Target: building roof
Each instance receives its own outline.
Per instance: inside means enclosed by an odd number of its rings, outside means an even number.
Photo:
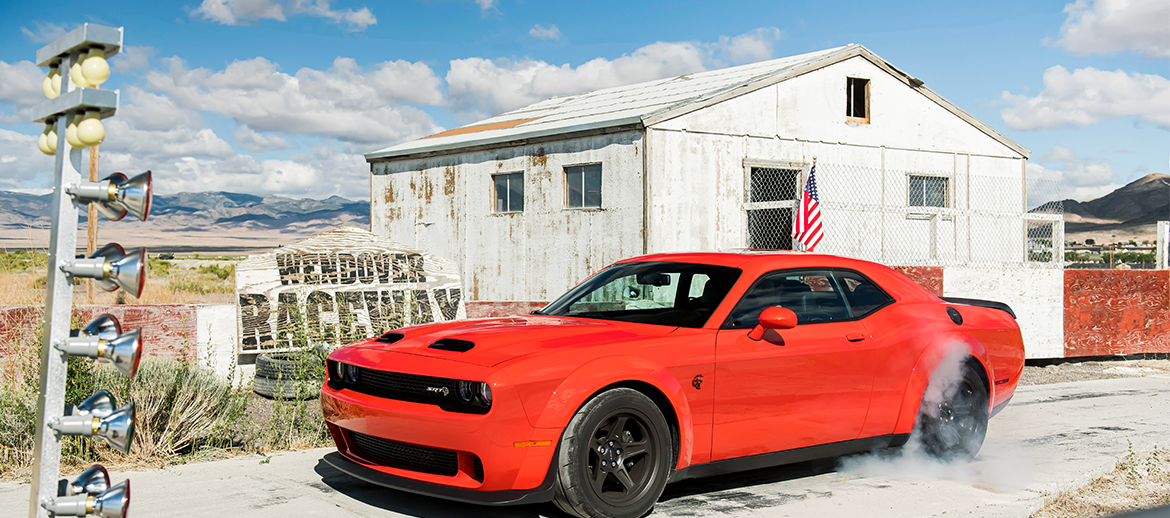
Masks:
[[[1030,153],[1026,149],[924,86],[922,82],[901,71],[861,45],[851,44],[846,46],[745,65],[697,73],[550,99],[492,117],[476,123],[397,145],[364,155],[368,162],[444,154],[475,148],[520,145],[532,140],[628,129],[639,129],[692,112],[728,99],[740,96],[857,56],[863,57],[1024,157]]]

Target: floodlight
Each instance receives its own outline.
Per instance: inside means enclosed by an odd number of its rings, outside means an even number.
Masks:
[[[116,406],[116,401],[113,395],[109,391],[100,389],[85,400],[74,407],[72,415],[85,416],[89,416],[99,418],[105,417],[113,413]]]
[[[134,377],[140,361],[141,353],[141,328],[137,328],[128,332],[120,334],[110,340],[94,336],[71,337],[57,342],[56,348],[68,355],[105,359],[110,361],[121,372],[130,378]]]
[[[90,416],[72,416],[54,417],[48,426],[59,433],[65,435],[74,435],[101,438],[117,450],[123,453],[129,453],[133,437],[135,413],[135,402],[131,402],[102,418]]]
[[[107,314],[103,314],[90,322],[78,332],[80,336],[95,336],[103,340],[113,340],[123,333],[119,322],[114,316]]]
[[[74,148],[78,149],[88,147],[88,145],[81,141],[78,136],[78,124],[82,118],[82,114],[76,114],[69,117],[69,120],[66,131],[66,141]]]
[[[73,196],[77,203],[92,203],[108,220],[115,221],[122,219],[128,212],[144,221],[148,218],[152,197],[152,173],[148,171],[129,179],[123,173],[115,173],[99,182],[84,182],[66,187],[66,192]]]
[[[146,275],[144,259],[146,255],[146,249],[141,247],[128,253],[118,244],[110,243],[98,250],[87,259],[76,259],[59,267],[69,276],[94,279],[97,285],[107,291],[113,291],[120,287],[136,297],[140,297],[143,289]]]
[[[108,63],[104,57],[104,51],[100,48],[91,48],[86,58],[81,61],[81,72],[85,80],[92,86],[97,86],[104,82],[108,79],[110,71]]]
[[[95,464],[83,472],[75,479],[67,485],[66,490],[67,494],[63,496],[86,495],[98,495],[104,492],[110,488],[110,479],[107,471],[101,464]]]
[[[103,142],[106,134],[104,126],[100,119],[98,110],[88,110],[77,127],[77,137],[80,142],[87,146],[97,145]]]
[[[38,138],[38,149],[43,153],[47,155],[55,155],[57,143],[57,135],[55,131],[53,122],[49,122],[42,133]]]
[[[84,88],[93,86],[87,81],[82,73],[82,71],[80,55],[75,57],[70,68],[70,77],[76,86]]]
[[[51,99],[59,96],[59,83],[60,79],[57,65],[53,65],[50,69],[48,74],[42,82],[42,91],[46,97]]]
[[[127,515],[130,497],[130,490],[129,479],[112,487],[96,496],[85,495],[67,496],[54,498],[44,497],[40,502],[42,507],[55,516],[70,516],[81,517],[93,515],[105,518],[125,518]]]

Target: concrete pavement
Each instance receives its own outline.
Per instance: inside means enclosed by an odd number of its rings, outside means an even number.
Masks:
[[[669,485],[651,516],[722,516],[745,517],[827,516],[909,517],[922,516],[1023,517],[1043,504],[1044,495],[1080,485],[1106,471],[1132,446],[1137,451],[1170,446],[1170,378],[1146,377],[1021,387],[1010,405],[992,420],[984,447],[975,461],[943,465],[912,454],[889,458],[872,455],[802,464]],[[320,460],[331,448],[275,455],[268,459],[252,456],[138,472],[111,473],[115,482],[130,477],[133,489],[131,508],[134,516],[203,517],[262,517],[285,518],[305,516],[356,517],[521,518],[562,515],[550,504],[508,508],[495,508],[453,503],[372,486],[343,475]],[[23,516],[27,509],[28,485],[0,482],[0,507],[6,516]]]

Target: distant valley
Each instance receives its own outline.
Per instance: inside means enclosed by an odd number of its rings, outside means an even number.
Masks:
[[[356,201],[336,196],[320,200],[221,192],[205,192],[155,196],[148,221],[142,222],[128,217],[115,223],[98,216],[98,247],[112,240],[126,246],[146,246],[152,252],[235,254],[239,255],[257,253],[294,242],[343,225],[368,228],[370,223],[370,206],[367,200]],[[47,249],[51,224],[52,196],[0,191],[0,249],[31,248]],[[78,244],[82,250],[85,245],[85,212],[81,211]]]

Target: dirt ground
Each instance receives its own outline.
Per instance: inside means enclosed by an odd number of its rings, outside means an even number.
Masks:
[[[1170,360],[1129,360],[1125,361],[1096,361],[1056,364],[1041,367],[1025,366],[1019,385],[1040,385],[1090,380],[1153,376],[1170,377]]]

